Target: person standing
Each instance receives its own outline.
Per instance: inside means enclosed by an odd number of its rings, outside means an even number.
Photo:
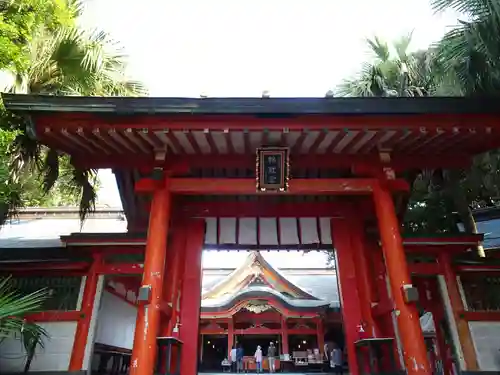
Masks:
[[[262,371],[262,363],[263,355],[262,350],[260,344],[257,348],[255,353],[254,356],[256,363],[256,369],[257,373],[261,373]]]
[[[333,345],[333,349],[330,356],[330,365],[336,375],[342,375],[343,371],[343,365],[342,352],[338,345],[334,343]]]
[[[327,341],[324,345],[324,355],[326,359],[327,362],[331,361],[330,360],[330,346],[328,342]]]
[[[243,362],[244,352],[242,347],[240,343],[237,348],[236,356],[237,364],[237,371],[238,373],[243,372]]]
[[[233,346],[230,353],[231,361],[231,368],[233,372],[236,372],[237,368],[236,366],[237,362],[237,350],[235,346]]]
[[[270,342],[270,345],[267,351],[268,363],[269,367],[269,371],[270,373],[274,373],[275,371],[276,352],[276,348],[274,344],[274,342]]]

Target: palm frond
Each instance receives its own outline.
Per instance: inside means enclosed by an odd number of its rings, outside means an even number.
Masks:
[[[396,54],[400,62],[406,63],[408,60],[408,50],[412,40],[413,32],[410,32],[410,33],[401,37],[393,43],[394,49],[395,47]]]
[[[85,2],[82,0],[67,0],[68,6],[70,10],[72,15],[72,19],[76,19],[82,15],[84,11],[85,7]]]
[[[26,314],[39,310],[48,296],[48,292],[45,288],[27,295],[23,295],[13,287],[9,276],[0,280],[0,337],[6,337],[11,335],[16,332],[22,333],[26,330],[30,335],[41,337],[47,337],[47,333],[43,328],[33,324],[27,324],[23,318]]]
[[[54,186],[59,176],[59,154],[56,150],[52,149],[48,149],[43,166],[42,172],[43,174],[43,189],[45,193],[48,193]]]
[[[79,196],[80,200],[79,209],[80,213],[80,217],[82,224],[88,214],[94,211],[97,198],[97,194],[98,178],[96,169],[82,169],[75,165],[74,161],[70,159],[69,168],[61,170],[60,178],[67,182],[65,185],[59,187],[64,191],[75,196]]]
[[[5,224],[8,219],[14,216],[18,213],[18,209],[23,206],[23,202],[21,194],[20,189],[12,188],[3,194],[6,195],[1,197],[0,206],[0,226]]]
[[[372,38],[367,38],[366,41],[369,47],[371,52],[373,53],[376,58],[382,62],[388,61],[390,58],[390,52],[388,44],[384,41],[379,38],[379,37],[376,36]]]
[[[28,125],[26,120],[21,118],[17,118],[15,124],[12,120],[9,125],[18,132],[9,151],[10,157],[10,180],[15,183],[18,183],[22,175],[23,171],[33,172],[36,168],[40,166],[41,159],[40,156],[42,147],[34,138],[29,135]]]
[[[397,53],[396,57],[391,57],[389,45],[377,37],[371,39],[367,39],[368,46],[375,56],[375,59],[371,62],[363,64],[361,69],[355,78],[343,81],[336,91],[337,95],[342,96],[396,96],[400,92],[402,86],[407,96],[423,96],[428,95],[430,83],[420,77],[424,77],[423,68],[416,65],[428,62],[424,59],[417,59],[413,55],[408,53],[407,49],[411,41],[412,34],[410,33],[397,41],[394,47]],[[403,65],[411,65],[410,77],[406,77],[403,73]],[[408,85],[403,80],[409,78],[410,81]]]
[[[26,69],[17,72],[12,91],[25,93],[53,95],[114,96],[140,96],[147,95],[147,90],[140,82],[132,80],[126,75],[127,57],[123,48],[106,33],[96,30],[87,31],[70,25],[64,25],[56,29],[41,27],[37,29],[26,48],[29,64]],[[57,185],[61,189],[80,197],[80,211],[82,220],[95,208],[97,176],[96,170],[82,170],[71,165],[62,172],[60,162],[63,155],[57,150],[52,150],[41,146],[30,134],[30,123],[23,118],[8,119],[6,126],[19,132],[11,148],[11,163],[9,183],[19,184],[27,173],[43,175],[43,191],[48,192]],[[0,225],[23,203],[19,191],[12,191],[12,197],[7,197],[0,206]],[[68,7],[75,15],[80,13],[85,5],[83,0],[67,0]],[[61,177],[65,180],[64,186],[56,183]]]
[[[459,13],[467,15],[473,20],[492,17],[500,20],[500,3],[496,0],[432,0],[431,5],[436,12],[441,12],[447,9],[453,9]]]
[[[461,86],[461,91],[467,95],[498,94],[500,90],[500,45],[497,38],[500,33],[500,3],[495,0],[464,0],[460,1],[435,0],[433,4],[436,10],[441,11],[449,7],[453,8],[468,15],[468,21],[462,21],[439,42],[436,46],[436,57],[438,64],[445,71],[451,72],[455,75],[457,83]]]

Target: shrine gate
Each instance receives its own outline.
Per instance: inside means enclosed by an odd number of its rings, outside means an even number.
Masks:
[[[464,309],[451,259],[478,245],[481,235],[440,239],[431,236],[406,247],[399,230],[411,187],[402,176],[409,171],[440,168],[466,168],[475,154],[500,146],[500,109],[494,100],[458,98],[418,98],[280,99],[276,98],[224,99],[62,97],[3,95],[6,108],[28,119],[33,133],[40,142],[71,156],[75,164],[82,168],[112,168],[115,172],[129,226],[129,236],[123,238],[99,236],[100,245],[121,244],[124,251],[131,242],[145,240],[145,258],[130,373],[134,375],[152,375],[156,357],[156,339],[158,335],[177,335],[184,343],[181,364],[181,375],[196,375],[198,349],[201,283],[201,252],[203,247],[226,249],[302,249],[335,248],[350,373],[359,374],[355,343],[361,339],[387,337],[395,338],[395,348],[408,374],[431,374],[431,368],[417,309],[418,292],[423,286],[412,280],[411,274],[442,275],[462,369],[477,370],[477,362],[468,325],[460,313]],[[91,310],[99,273],[137,273],[137,268],[125,271],[97,251],[88,271],[82,306]],[[89,314],[79,318],[69,371],[82,370],[90,318]],[[89,244],[93,239],[69,236],[66,243]],[[427,260],[416,262],[406,260],[411,252],[427,255]]]

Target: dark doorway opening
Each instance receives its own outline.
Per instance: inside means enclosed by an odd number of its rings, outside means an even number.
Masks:
[[[228,357],[227,335],[202,335],[201,351],[200,356],[200,371],[209,372],[221,372],[222,365],[221,364],[224,359]]]
[[[312,351],[315,349],[319,349],[317,341],[317,337],[313,335],[289,335],[289,346],[292,353],[299,351],[299,352],[311,350]]]
[[[272,341],[277,348],[277,352],[280,353],[280,339],[279,335],[237,335],[236,340],[237,344],[243,348],[244,356],[249,357],[253,357],[257,348],[257,346],[261,346],[262,351],[264,357],[267,356],[267,351],[269,346]]]

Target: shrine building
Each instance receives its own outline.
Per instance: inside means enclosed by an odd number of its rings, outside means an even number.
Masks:
[[[215,259],[217,266],[203,267],[201,303],[199,371],[221,372],[221,361],[228,357],[232,346],[242,345],[249,363],[258,344],[266,349],[273,340],[280,353],[294,353],[304,359],[315,349],[324,348],[325,343],[334,342],[342,346],[344,340],[335,266],[330,265],[326,253],[291,250],[278,253],[280,258],[286,258],[293,267],[274,269],[258,250],[235,252],[237,260],[227,261],[228,251],[206,250],[204,254]],[[58,336],[64,325],[68,328],[75,325],[70,321],[64,322],[80,304],[85,283],[77,273],[60,271],[74,266],[67,260],[52,258],[50,264],[41,264],[42,268],[55,267],[44,276],[39,276],[40,267],[33,269],[33,256],[40,255],[49,256],[57,249],[60,255],[71,253],[75,259],[90,250],[65,246],[60,237],[79,230],[79,216],[76,208],[29,208],[23,210],[3,228],[0,234],[0,245],[3,255],[0,261],[1,275],[13,274],[13,283],[26,294],[45,287],[51,288],[51,297],[46,304],[47,312],[31,315],[31,319],[56,322],[62,326],[50,324],[46,326],[54,340],[62,339]],[[141,276],[121,274],[105,277],[103,281],[94,335],[93,351],[90,366],[98,373],[102,359],[111,362],[105,353],[120,352],[125,359],[132,350],[138,303],[137,298],[141,282]],[[87,236],[104,231],[119,233],[126,232],[127,223],[121,209],[99,208],[85,222],[82,230]],[[20,341],[9,340],[0,348],[7,359],[0,360],[3,370],[12,371],[24,367],[23,349]],[[46,370],[44,360],[38,355],[30,367],[31,371]],[[70,345],[51,359],[61,360],[61,354],[71,355]],[[54,355],[51,344],[45,351],[45,355]],[[55,351],[61,351],[60,346],[56,344]],[[246,366],[254,370],[254,363]],[[282,365],[278,359],[277,368]]]
[[[405,372],[409,375],[499,371],[500,323],[497,281],[500,265],[493,245],[482,258],[476,249],[489,235],[461,233],[412,236],[402,232],[401,222],[407,206],[411,183],[419,170],[468,168],[474,155],[500,147],[500,110],[495,99],[447,98],[246,98],[122,98],[3,95],[5,107],[28,120],[30,134],[43,144],[70,155],[79,168],[113,168],[124,212],[97,210],[81,229],[66,227],[59,238],[43,240],[57,220],[35,210],[12,222],[0,242],[0,274],[13,276],[13,280],[23,291],[48,285],[53,296],[42,311],[25,317],[45,326],[52,338],[31,362],[31,371],[151,375],[179,365],[181,375],[194,375],[217,362],[235,343],[243,346],[246,355],[264,339],[264,347],[272,341],[277,345],[281,370],[288,364],[305,369],[325,365],[329,341],[342,347],[350,374]],[[329,252],[336,263],[333,271],[309,275],[311,280],[327,279],[330,284],[332,300],[294,279],[291,271],[271,266],[261,254],[265,251],[281,251],[284,257],[291,250]],[[211,283],[202,283],[202,251],[247,251],[247,259],[238,267],[226,271],[221,263]],[[7,343],[12,356],[1,356],[0,364],[10,372],[23,371],[20,341],[10,337]],[[47,226],[45,232],[23,229],[23,218],[33,225]],[[164,342],[174,343],[174,356],[166,356]]]

